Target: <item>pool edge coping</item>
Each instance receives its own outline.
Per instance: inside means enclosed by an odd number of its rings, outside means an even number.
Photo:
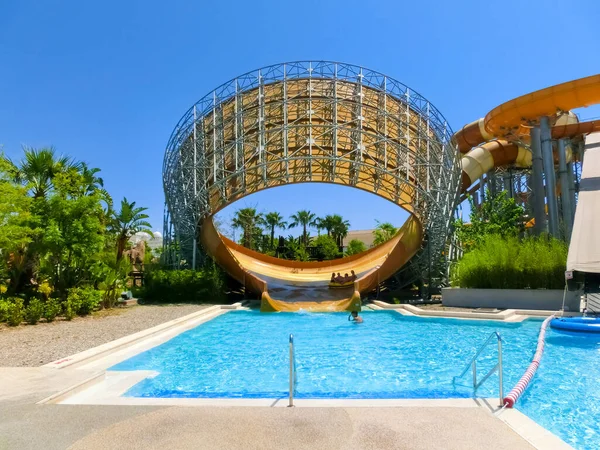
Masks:
[[[534,447],[541,450],[545,449],[552,450],[574,450],[574,448],[560,437],[531,418],[516,408],[504,408],[493,415],[503,422],[515,432]]]
[[[520,322],[530,318],[545,318],[557,312],[556,311],[544,310],[516,309],[507,309],[496,312],[477,312],[449,310],[425,310],[410,304],[392,304],[378,300],[372,300],[369,304],[370,307],[381,310],[392,310],[404,315],[411,316],[438,318],[472,319],[479,320],[490,320],[506,322]],[[569,316],[576,315],[580,315],[579,313],[569,312],[564,312]]]

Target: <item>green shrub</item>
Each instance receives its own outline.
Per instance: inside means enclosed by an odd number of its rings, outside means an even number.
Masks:
[[[77,313],[82,316],[91,314],[94,311],[98,309],[102,301],[102,293],[99,291],[92,288],[81,289],[81,305],[78,310]]]
[[[7,299],[0,298],[0,323],[5,322],[8,320],[9,316],[9,312],[11,308],[11,302]]]
[[[68,295],[66,300],[64,304],[64,315],[66,319],[70,321],[74,318],[78,311],[81,307],[82,302],[81,300],[80,289],[76,288],[68,290]]]
[[[329,260],[337,258],[339,253],[339,250],[335,240],[330,236],[323,234],[314,239],[311,244],[315,247],[315,251],[317,259],[322,260]]]
[[[44,306],[42,302],[36,298],[32,298],[25,310],[25,319],[29,324],[34,325],[40,320],[43,314],[44,310]]]
[[[176,270],[172,271],[158,270],[151,271],[146,277],[144,290],[145,300],[161,302],[205,302],[216,303],[224,301],[224,276],[221,270],[215,264],[210,264],[206,267],[198,270]]]
[[[44,310],[43,315],[47,322],[51,322],[60,314],[61,310],[61,305],[58,300],[59,299],[53,298],[49,298],[46,302],[44,306]]]
[[[23,321],[24,317],[24,310],[23,299],[16,297],[9,299],[10,303],[9,304],[7,321],[10,326],[16,326],[20,325]]]
[[[565,243],[545,236],[538,238],[528,238],[521,240],[516,237],[503,237],[496,235],[488,235],[473,249],[464,255],[453,270],[453,285],[465,288],[506,289],[542,288],[549,289],[562,289],[564,285],[564,273],[568,248]]]
[[[361,241],[357,239],[352,239],[348,244],[345,256],[350,256],[366,251],[367,249],[366,245]]]
[[[101,292],[92,288],[71,288],[69,291],[65,307],[65,317],[70,321],[77,314],[83,316],[90,314],[97,309],[102,301],[102,296]]]

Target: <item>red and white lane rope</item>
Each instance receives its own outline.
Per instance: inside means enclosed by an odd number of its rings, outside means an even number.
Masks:
[[[545,344],[545,338],[546,330],[550,322],[555,317],[555,313],[544,321],[540,330],[536,352],[529,366],[522,377],[515,386],[504,399],[504,407],[512,408],[518,399],[525,390],[538,369],[542,356]]]

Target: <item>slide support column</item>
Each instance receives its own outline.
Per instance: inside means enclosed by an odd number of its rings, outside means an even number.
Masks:
[[[535,127],[531,129],[532,171],[531,178],[532,185],[531,186],[533,197],[533,210],[535,221],[534,233],[538,235],[546,230],[545,200],[543,181],[543,168],[541,148],[540,127]]]
[[[565,239],[568,243],[570,240],[572,229],[572,212],[571,198],[569,190],[569,179],[567,170],[566,155],[566,144],[565,139],[560,139],[558,142],[559,170],[559,176],[561,187],[561,194],[562,216],[565,229]]]
[[[575,154],[575,150],[571,144],[572,155],[572,159],[567,165],[567,170],[569,193],[569,199],[571,203],[571,211],[572,215],[570,219],[571,219],[571,226],[574,222],[574,219],[576,206],[575,197],[575,185],[574,166]]]
[[[557,238],[559,237],[559,229],[558,212],[556,190],[556,180],[554,166],[552,146],[551,131],[548,117],[540,117],[541,146],[545,177],[546,179],[546,195],[548,207],[548,222],[550,235]]]

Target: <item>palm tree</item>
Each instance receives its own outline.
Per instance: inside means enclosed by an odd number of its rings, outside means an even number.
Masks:
[[[81,163],[75,163],[73,159],[63,156],[57,157],[53,147],[38,149],[24,147],[25,158],[17,165],[7,158],[3,157],[12,167],[13,176],[17,182],[30,186],[31,192],[33,198],[41,198],[46,196],[53,186],[52,181],[57,174],[72,168],[81,169]]]
[[[14,181],[27,187],[29,194],[35,199],[46,198],[53,187],[53,179],[60,173],[65,172],[73,168],[79,169],[80,165],[76,163],[70,158],[63,156],[57,157],[53,147],[38,149],[24,147],[24,157],[18,165],[1,153],[0,157],[7,165],[7,171]],[[35,278],[40,264],[40,255],[39,248],[42,237],[34,234],[32,242],[24,250],[23,258],[25,270],[22,274],[21,278],[17,281],[18,289],[25,283]]]
[[[119,212],[113,211],[112,229],[116,232],[117,238],[117,261],[121,260],[128,241],[135,233],[144,232],[153,235],[151,228],[151,224],[145,220],[150,217],[143,212],[148,209],[143,207],[136,207],[136,202],[129,202],[125,197],[121,202],[121,208]]]
[[[376,220],[377,224],[376,228],[373,232],[374,237],[373,246],[379,245],[389,240],[396,234],[398,230],[391,223],[387,222],[382,223]]]
[[[249,207],[240,209],[236,212],[232,221],[232,228],[239,228],[243,230],[242,245],[248,248],[252,248],[253,241],[253,237],[256,231],[256,228],[264,222],[264,220],[261,214],[257,213],[256,208],[251,208]]]
[[[318,234],[319,237],[320,235],[321,230],[325,229],[324,222],[323,224],[324,220],[325,219],[318,217],[314,220],[314,226],[316,227]]]
[[[327,231],[327,235],[331,237],[331,232],[335,224],[335,220],[333,215],[326,215],[325,217],[319,220],[319,226]]]
[[[350,224],[348,220],[344,220],[342,216],[336,214],[331,217],[331,234],[336,241],[337,244],[340,248],[343,244],[343,240],[347,235],[349,230]]]
[[[83,162],[79,164],[79,171],[83,179],[82,188],[82,195],[88,195],[99,194],[101,199],[106,205],[104,212],[106,217],[108,217],[112,214],[113,202],[112,198],[108,192],[104,187],[103,179],[95,175],[101,171],[97,168],[89,168],[86,163]]]
[[[274,246],[274,240],[275,228],[284,228],[287,226],[287,222],[283,220],[283,217],[277,212],[272,212],[265,215],[264,220],[266,226],[270,228],[270,245],[272,249]]]
[[[302,210],[291,216],[292,222],[288,226],[288,228],[294,228],[298,226],[303,226],[302,241],[305,246],[308,245],[308,238],[307,227],[311,226],[315,226],[316,215],[308,210]]]

